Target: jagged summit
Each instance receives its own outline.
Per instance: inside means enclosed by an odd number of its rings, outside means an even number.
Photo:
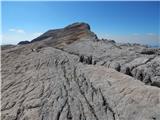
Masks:
[[[90,30],[90,25],[88,23],[82,22],[77,22],[75,23],[74,23],[65,27],[65,29],[77,28],[82,29],[86,29]]]
[[[42,44],[46,44],[48,46],[54,46],[61,47],[61,48],[66,45],[69,44],[70,44],[78,40],[83,38],[84,39],[94,39],[98,37],[92,32],[91,32],[89,24],[82,22],[77,22],[75,23],[74,23],[63,28],[59,29],[50,30],[46,32],[38,37],[32,40],[30,43],[33,43],[39,41],[46,41]],[[22,41],[18,44],[24,44],[22,43],[26,44],[26,41]]]

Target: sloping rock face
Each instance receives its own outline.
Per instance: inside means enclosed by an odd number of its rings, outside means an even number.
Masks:
[[[63,46],[59,45],[63,40],[59,44],[53,40],[51,45],[47,46],[46,42],[51,42],[51,40],[41,40],[34,42],[24,45],[19,45],[2,50],[2,71],[1,69],[2,77],[2,84],[1,88],[2,96],[1,116],[2,120],[160,120],[160,89],[157,85],[159,80],[158,76],[159,68],[159,49],[154,49],[155,52],[151,54],[151,49],[140,45],[120,45],[112,41],[105,41],[96,39],[96,38],[90,30],[89,32],[90,26],[85,26],[89,31],[85,37],[79,38]],[[146,73],[154,73],[149,75],[151,81],[150,84],[154,86],[147,85],[137,79],[133,72],[135,70],[139,71],[144,70],[140,73],[144,74],[146,70],[151,70]],[[69,26],[63,29],[70,29],[73,27],[77,26],[77,23]],[[65,41],[69,41],[71,40],[66,38]],[[151,80],[157,81],[155,83]]]
[[[61,29],[51,30],[48,31],[37,38],[31,41],[31,43],[39,41],[44,41],[43,44],[43,45],[46,44],[48,46],[52,46],[60,48],[62,48],[67,45],[72,43],[80,39],[80,38],[91,39],[96,39],[97,37],[94,33],[90,31],[90,27],[89,25],[85,23],[81,23],[77,22],[77,23],[72,24],[66,27]]]

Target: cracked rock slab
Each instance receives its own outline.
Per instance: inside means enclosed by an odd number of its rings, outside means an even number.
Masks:
[[[95,65],[89,65],[79,62],[79,56],[71,54],[67,52],[50,47],[41,48],[39,51],[32,51],[28,46],[21,46],[15,47],[10,49],[2,50],[2,98],[1,116],[2,120],[108,120],[160,120],[160,89],[152,86],[148,86],[132,77],[126,75],[115,70],[107,68],[103,66]]]

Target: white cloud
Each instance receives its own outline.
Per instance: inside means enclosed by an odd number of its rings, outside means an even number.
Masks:
[[[12,28],[8,30],[11,32],[22,33],[26,33],[25,32],[23,29],[16,29]]]
[[[20,42],[21,41],[26,41],[24,40],[30,41],[42,34],[41,32],[27,33],[25,31],[25,34],[19,34],[22,32],[18,31],[20,32],[10,32],[2,35],[2,44],[16,44]]]
[[[111,36],[112,36],[112,35],[104,33],[100,33],[96,35],[98,35],[98,38],[103,39],[107,38]]]
[[[153,33],[147,33],[147,35],[152,36],[156,35]]]

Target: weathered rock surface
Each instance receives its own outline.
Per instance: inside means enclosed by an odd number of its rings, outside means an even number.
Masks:
[[[105,41],[102,40],[94,41],[86,39],[87,40],[82,40],[74,42],[74,43],[64,47],[63,49],[68,52],[74,54],[81,56],[85,58],[92,57],[92,63],[95,64],[105,66],[109,68],[113,68],[119,71],[128,75],[132,76],[137,79],[144,82],[144,83],[160,87],[160,49],[154,49],[148,48],[145,46],[140,45],[136,44],[135,45],[127,44],[120,45],[120,44],[105,40]]]
[[[70,35],[75,33],[70,29],[76,30],[77,26],[84,26],[82,30],[86,34],[74,41],[66,36],[64,37],[61,32],[53,33],[62,35],[63,40],[56,38],[60,40],[52,39],[43,40],[42,37],[45,33],[39,37],[37,41],[24,45],[19,45],[2,50],[2,68],[1,72],[2,76],[2,85],[1,91],[2,95],[1,116],[2,120],[160,120],[160,87],[159,89],[160,64],[159,49],[153,49],[154,52],[150,52],[152,49],[139,45],[134,45],[126,44],[122,45],[118,44],[113,41],[101,40],[96,39],[95,35],[90,31],[90,27],[86,24],[75,23],[65,28],[65,33],[70,30],[69,36],[77,36],[75,35]],[[67,40],[69,42],[62,46],[61,43],[66,43]],[[144,83],[152,85],[153,86],[146,85]]]
[[[149,48],[146,46],[141,45],[137,44],[119,44],[117,43],[113,40],[109,40],[105,39],[99,40],[96,35],[92,32],[90,31],[90,27],[88,24],[84,23],[75,23],[73,24],[68,26],[62,29],[50,30],[43,34],[37,38],[31,41],[31,43],[35,43],[36,41],[36,44],[32,44],[33,48],[34,50],[34,48],[38,49],[44,47],[49,46],[65,50],[67,52],[77,55],[82,58],[86,58],[83,63],[95,64],[102,65],[107,67],[116,69],[116,70],[126,74],[132,76],[141,81],[142,81],[147,84],[159,87],[160,85],[160,49],[156,48],[158,49]],[[88,62],[88,57],[92,59],[92,61]]]
[[[1,50],[4,50],[15,47],[15,45],[10,45],[12,44],[8,45],[1,45]]]
[[[90,31],[90,26],[88,24],[84,23],[75,23],[73,24],[72,24],[66,27],[61,29],[51,30],[48,31],[37,38],[31,41],[31,43],[39,41],[43,41],[43,45],[52,46],[59,48],[63,48],[63,47],[76,41],[80,39],[80,38],[91,39],[96,39],[97,37],[94,33]]]
[[[75,55],[72,55],[63,51],[48,47],[42,49],[38,52],[33,52],[24,47],[7,51],[7,50],[2,52],[2,120],[23,120],[27,119],[46,120],[66,120],[70,119],[75,120],[122,120],[156,120],[160,119],[160,89],[155,87],[147,86],[131,77],[99,65],[85,65],[79,62],[79,57]],[[23,48],[24,51],[18,52],[18,50]]]

